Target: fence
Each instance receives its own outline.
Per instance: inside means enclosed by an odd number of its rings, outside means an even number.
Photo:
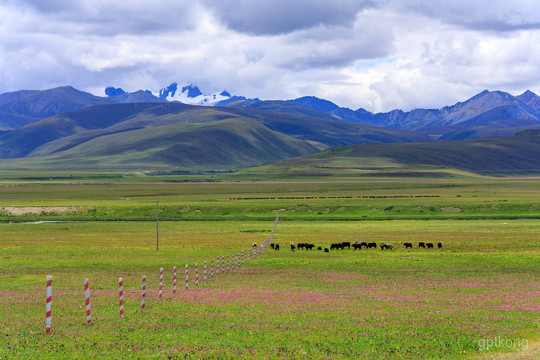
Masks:
[[[254,259],[263,252],[273,240],[276,227],[278,222],[278,218],[276,218],[271,233],[264,242],[260,245],[246,249],[238,253],[231,254],[232,269],[237,269],[246,262]],[[49,275],[46,280],[46,334],[50,334],[52,327],[53,284],[53,277]],[[217,265],[215,275],[214,272],[214,259],[211,259],[211,272],[210,279],[217,279],[218,275],[230,271],[229,260],[229,254],[222,255],[221,268],[221,272],[219,266],[219,255],[217,258]],[[86,325],[94,324],[91,319],[90,294],[89,279],[84,279],[84,290],[86,309]],[[124,301],[123,278],[119,278],[118,282],[119,300],[119,317],[124,319]],[[146,276],[143,275],[141,289],[141,309],[144,309],[146,305]],[[159,298],[162,298],[163,288],[163,284],[164,268],[160,266],[159,283]],[[185,282],[186,290],[189,290],[189,265],[185,264]],[[176,293],[177,266],[173,266],[173,294]],[[195,287],[199,287],[198,276],[198,266],[195,262]],[[207,283],[206,270],[207,261],[204,260],[204,274],[203,283]],[[227,264],[225,268],[225,256],[227,259]]]

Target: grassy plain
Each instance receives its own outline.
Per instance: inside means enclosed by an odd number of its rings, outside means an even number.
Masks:
[[[99,178],[69,179],[47,176],[40,179],[21,179],[21,175],[1,180],[1,207],[81,207],[85,210],[67,214],[13,215],[3,212],[0,230],[0,358],[282,358],[455,359],[530,351],[538,339],[540,279],[538,206],[540,193],[539,179],[420,180],[408,179],[248,182],[179,182],[182,178],[119,177],[117,181]],[[276,215],[280,216],[274,240],[282,246],[281,252],[269,250],[236,270],[220,275],[195,289],[192,282],[188,291],[183,288],[183,267],[189,263],[192,281],[194,264],[233,254],[269,236]],[[360,240],[393,243],[394,251],[369,250],[329,252],[288,250],[288,242],[310,242],[324,247],[333,242]],[[53,275],[53,334],[45,336],[45,275]],[[90,278],[94,326],[85,326],[83,278]],[[124,278],[126,318],[118,319],[118,277]],[[140,276],[148,277],[147,308],[140,310]],[[442,250],[417,249],[417,241],[443,242]],[[160,200],[159,252],[156,248],[155,201]],[[159,267],[166,268],[164,297],[158,298]],[[178,293],[172,294],[172,266],[179,266]],[[49,223],[25,223],[29,220],[78,220],[86,221]],[[415,242],[415,249],[405,251],[402,242]],[[392,209],[401,209],[407,216],[403,217]],[[495,341],[505,340],[504,346],[495,346]]]
[[[135,173],[48,173],[4,173],[0,183],[1,206],[25,207],[34,206],[78,206],[78,211],[59,214],[52,212],[38,216],[10,216],[9,212],[0,210],[0,221],[58,220],[133,220],[142,221],[155,219],[155,204],[159,200],[160,216],[163,220],[273,220],[278,213],[282,219],[296,220],[424,219],[540,218],[540,178],[518,178],[430,179],[407,178],[399,179],[377,178],[311,178],[288,180],[242,181],[231,179],[227,174],[208,176],[165,176],[161,175],[147,176]]]

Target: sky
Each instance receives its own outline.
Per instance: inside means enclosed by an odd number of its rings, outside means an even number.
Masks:
[[[163,0],[159,1],[137,0],[0,0],[0,93],[25,89],[41,90],[67,85],[102,96],[106,86],[120,87],[129,92],[147,89],[155,93],[173,82],[196,84],[206,95],[226,89],[232,94],[265,100],[294,98],[311,95],[330,100],[340,106],[379,112],[395,109],[438,108],[465,100],[484,90],[499,90],[518,95],[527,90],[540,94],[540,1],[536,0],[394,0]]]

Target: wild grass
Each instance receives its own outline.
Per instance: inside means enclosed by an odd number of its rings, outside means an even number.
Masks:
[[[146,175],[139,173],[77,172],[3,173],[0,188],[0,263],[0,358],[258,358],[370,359],[421,358],[455,359],[515,353],[522,349],[531,358],[524,346],[485,348],[488,339],[517,339],[532,346],[538,341],[539,251],[538,245],[540,189],[537,178],[419,179],[328,179],[257,181],[236,181],[221,175]],[[202,284],[202,263],[207,260],[209,277],[211,259],[234,254],[268,238],[276,215],[280,217],[274,241],[281,245],[281,251],[268,251],[236,269]],[[289,251],[288,243],[310,242],[326,248],[330,243],[356,240],[393,243],[393,251]],[[45,276],[53,275],[53,327],[51,336],[45,336]],[[85,324],[83,278],[90,279],[93,326]],[[124,278],[125,319],[118,317],[118,277]],[[141,276],[148,277],[147,309],[140,310]],[[164,298],[158,298],[159,267],[165,268]],[[41,214],[11,215],[7,208],[43,210]],[[444,244],[442,249],[417,249],[419,241]],[[172,266],[178,266],[178,293],[172,294]],[[193,264],[199,264],[200,287],[193,288]],[[184,264],[189,264],[190,288],[184,290]],[[159,236],[156,240],[156,200],[159,207]],[[414,250],[404,250],[403,242],[413,242]],[[67,212],[55,211],[54,207],[77,209]],[[46,220],[55,223],[26,223]]]
[[[281,251],[268,251],[237,269],[218,276],[194,289],[193,266],[197,262],[202,280],[202,262],[247,248],[254,242],[262,242],[270,233],[274,221],[160,222],[159,248],[156,252],[155,225],[148,222],[87,222],[34,224],[0,223],[0,356],[6,358],[313,358],[366,358],[370,359],[419,358],[457,359],[484,354],[481,348],[482,340],[499,336],[506,339],[527,339],[531,345],[538,336],[538,311],[539,277],[537,236],[540,226],[535,220],[413,221],[314,222],[279,221],[274,241],[282,246]],[[394,243],[394,251],[289,251],[288,242],[309,242],[326,247],[332,242],[357,240]],[[51,336],[45,335],[45,275],[53,275],[53,327]],[[91,279],[93,326],[85,326],[83,278]],[[118,318],[118,277],[124,278],[125,300],[125,318]],[[148,278],[147,308],[140,309],[141,275]],[[443,249],[426,250],[417,248],[416,241],[443,242]],[[160,300],[157,293],[160,266],[166,270],[164,296]],[[172,266],[178,266],[178,292],[172,295]],[[190,265],[190,290],[183,288],[183,266]],[[415,249],[405,251],[402,242],[415,242]],[[515,352],[521,348],[499,348],[494,350]]]

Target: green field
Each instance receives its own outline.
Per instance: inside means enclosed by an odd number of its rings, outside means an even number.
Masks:
[[[190,177],[95,174],[45,174],[3,174],[0,190],[2,212],[0,219],[0,358],[276,358],[433,359],[488,358],[495,355],[538,357],[540,273],[539,249],[540,183],[536,178],[455,180],[420,179],[334,180],[243,182],[212,178],[213,182],[182,182]],[[240,267],[202,283],[202,265],[217,257],[232,255],[268,238],[276,216],[280,215],[273,241],[281,245],[281,251],[268,250]],[[290,251],[287,244],[307,242],[328,248],[332,242],[357,241],[392,242],[395,250]],[[45,276],[53,276],[52,334],[45,335]],[[83,279],[90,279],[93,326],[85,326]],[[118,277],[124,278],[125,318],[118,318]],[[148,277],[147,307],[140,309],[141,276]],[[165,267],[164,295],[158,299],[159,267]],[[444,244],[442,249],[417,249],[418,241]],[[178,266],[178,292],[172,295],[172,266]],[[185,291],[183,272],[186,263],[190,266],[190,289]],[[198,263],[201,284],[196,289],[193,282],[193,264]],[[156,251],[156,201],[159,201],[159,251]],[[403,242],[414,242],[413,250],[404,249]],[[43,220],[68,222],[28,223]],[[45,210],[27,214],[23,210]]]
[[[142,175],[138,173],[87,173],[48,172],[44,173],[3,173],[0,180],[0,221],[71,220],[114,220],[155,221],[155,202],[159,200],[159,217],[164,220],[273,220],[277,215],[286,220],[317,220],[424,219],[485,219],[540,218],[540,177],[455,179],[381,178],[370,179],[356,178],[311,178],[288,180],[244,181],[236,180],[229,174],[183,176],[179,175]],[[46,211],[38,216],[31,214],[12,215],[5,207],[29,207],[34,206],[44,207],[51,206],[76,207],[67,212]]]

